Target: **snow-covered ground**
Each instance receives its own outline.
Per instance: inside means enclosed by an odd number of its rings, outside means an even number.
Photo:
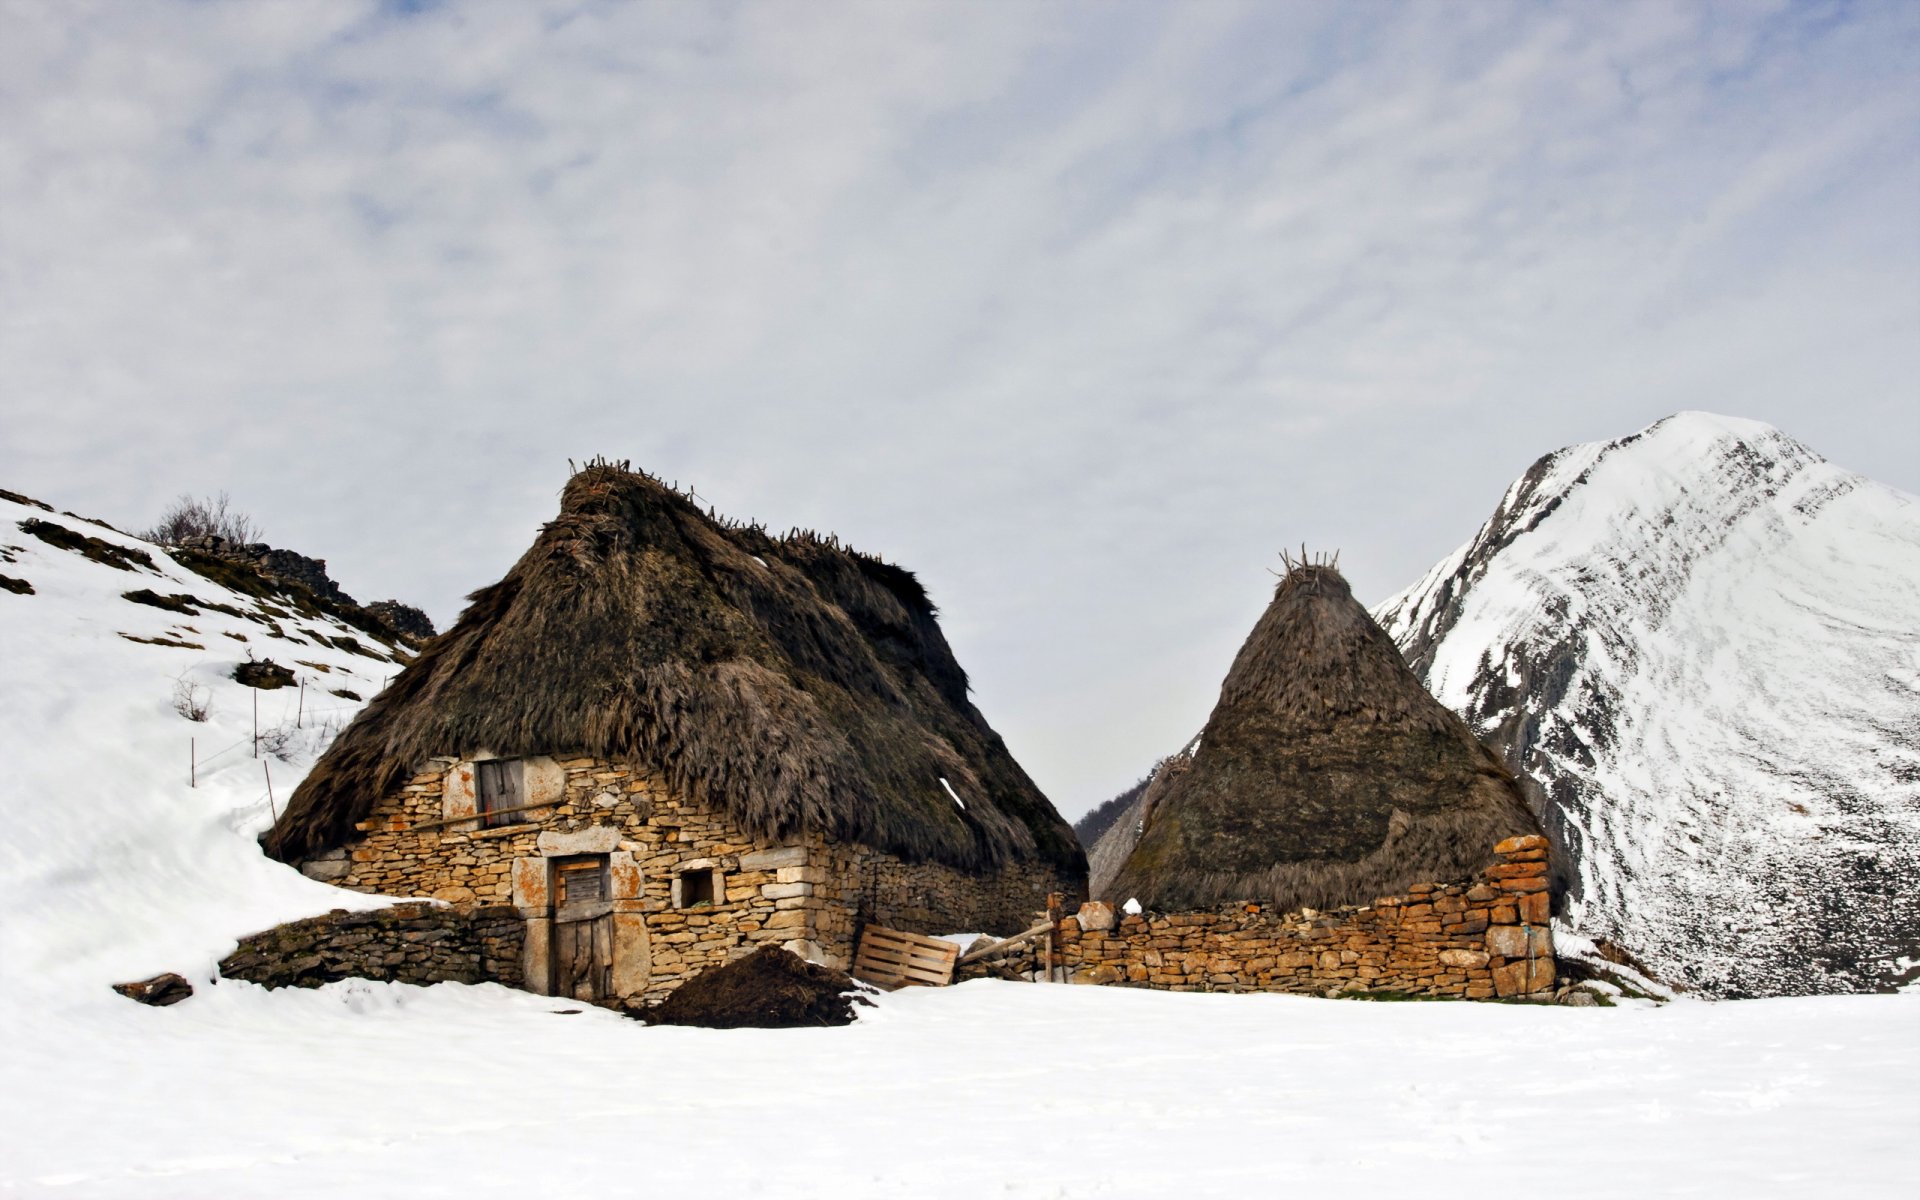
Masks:
[[[1920,1114],[1920,1001],[1908,996],[1679,1003],[1658,1009],[1548,1009],[1455,1003],[1377,1004],[1270,996],[1185,995],[986,981],[890,996],[853,1026],[838,1030],[722,1031],[657,1028],[496,987],[351,984],[273,993],[227,982],[174,1008],[148,1010],[98,990],[8,1024],[19,1038],[4,1067],[5,1190],[74,1197],[531,1196],[737,1194],[782,1197],[1220,1197],[1322,1191],[1441,1197],[1520,1191],[1558,1196],[1749,1196],[1912,1195]]]
[[[1916,1184],[1911,1141],[1920,1124],[1920,996],[1901,995],[1586,1010],[1175,994],[990,982],[887,996],[848,1029],[786,1031],[651,1029],[607,1013],[490,986],[349,984],[280,993],[209,977],[237,936],[298,915],[377,901],[314,883],[260,855],[252,839],[270,818],[262,762],[251,757],[251,693],[226,677],[248,650],[302,668],[310,708],[352,705],[326,687],[369,693],[393,666],[301,634],[343,635],[323,621],[280,622],[298,645],[241,616],[173,614],[120,599],[135,588],[243,604],[131,538],[0,500],[0,573],[32,583],[33,595],[0,595],[0,1195],[83,1197],[762,1195],[775,1197],[1234,1196],[1317,1189],[1476,1197],[1512,1189],[1561,1196],[1908,1195]],[[31,517],[151,554],[158,573],[118,571],[16,532]],[[171,968],[195,980],[197,995],[171,1008],[147,1009],[112,993],[107,985]],[[172,682],[181,675],[210,690],[212,719],[191,723],[172,709]],[[316,746],[301,726],[271,770],[283,798]],[[262,725],[283,729],[296,701],[289,690],[262,694]],[[225,753],[188,787],[187,738]],[[119,634],[195,643],[192,649],[128,641]]]

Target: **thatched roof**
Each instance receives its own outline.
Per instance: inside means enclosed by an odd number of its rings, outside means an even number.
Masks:
[[[776,840],[807,831],[971,870],[1030,859],[1085,870],[1074,835],[967,698],[967,680],[938,627],[933,606],[912,573],[809,533],[772,538],[762,528],[719,522],[658,480],[622,467],[595,463],[568,480],[559,514],[502,580],[471,595],[468,609],[348,725],[307,777],[262,843],[276,859],[295,861],[347,842],[375,804],[434,756],[589,754],[660,773],[674,789],[721,808],[749,832]]]
[[[1507,836],[1540,831],[1512,776],[1455,715],[1429,695],[1332,565],[1292,565],[1234,662],[1191,762],[1143,795],[1145,831],[1103,896],[1167,910],[1255,899],[1284,908],[1365,903],[1419,882],[1463,880],[1492,862],[1492,845]]]

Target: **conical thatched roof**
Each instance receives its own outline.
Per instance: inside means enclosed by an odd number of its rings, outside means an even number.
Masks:
[[[674,788],[722,809],[751,833],[777,840],[806,830],[968,870],[1034,860],[1085,870],[1074,835],[967,699],[967,680],[942,635],[925,592],[909,572],[808,533],[773,539],[758,527],[721,524],[653,477],[600,463],[571,477],[559,513],[502,581],[474,593],[468,609],[345,729],[295,793],[263,845],[276,859],[297,860],[347,842],[375,803],[436,755],[589,754],[661,773]]]
[[[1299,565],[1291,568],[1235,660],[1189,764],[1145,796],[1144,832],[1104,895],[1169,911],[1252,899],[1285,908],[1365,903],[1419,882],[1464,880],[1489,863],[1497,840],[1539,830],[1513,778],[1457,717],[1434,699],[1405,665],[1394,643],[1354,598],[1345,580],[1330,565]]]

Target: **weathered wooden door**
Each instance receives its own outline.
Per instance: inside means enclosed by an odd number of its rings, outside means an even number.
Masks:
[[[554,918],[551,937],[551,995],[587,1001],[615,999],[612,986],[613,935],[607,855],[554,860]]]

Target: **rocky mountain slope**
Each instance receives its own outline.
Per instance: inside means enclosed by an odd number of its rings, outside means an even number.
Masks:
[[[1833,465],[1784,433],[1754,422],[1687,412],[1614,442],[1574,446],[1543,458],[1512,486],[1477,536],[1376,612],[1431,690],[1508,757],[1557,844],[1569,925],[1627,948],[1665,978],[1714,996],[1749,996],[1888,989],[1920,976],[1920,500]]]

